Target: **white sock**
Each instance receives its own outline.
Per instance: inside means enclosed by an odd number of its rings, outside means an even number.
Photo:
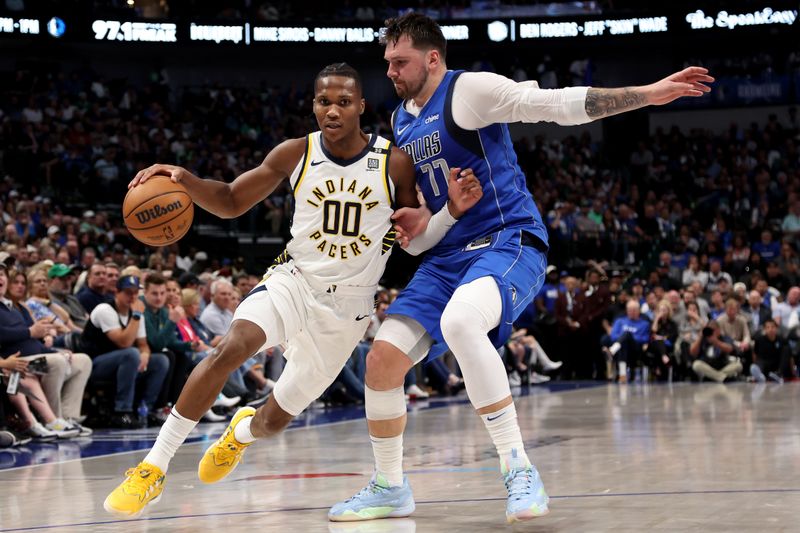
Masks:
[[[393,437],[381,438],[370,436],[372,444],[376,465],[377,472],[384,477],[390,486],[399,486],[403,484],[402,456],[403,454],[403,434]]]
[[[621,348],[621,344],[618,342],[614,342],[609,348],[609,352],[613,355],[615,355]]]
[[[511,456],[512,450],[517,450],[517,456],[529,462],[525,452],[520,430],[517,419],[516,406],[512,403],[496,412],[480,415],[489,433],[498,453],[502,465],[506,463]]]
[[[170,461],[180,446],[185,440],[196,425],[197,421],[190,420],[180,415],[177,410],[173,407],[167,419],[164,423],[160,430],[156,441],[153,447],[143,461],[155,465],[166,473]]]
[[[237,441],[243,444],[246,444],[258,440],[252,434],[250,427],[253,416],[249,416],[244,418],[238,422],[234,429],[234,436]]]
[[[627,377],[627,363],[623,361],[619,361],[621,362],[618,362],[618,375]]]

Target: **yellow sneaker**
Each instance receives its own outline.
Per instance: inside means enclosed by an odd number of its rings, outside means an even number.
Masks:
[[[160,499],[164,484],[165,474],[157,466],[142,462],[134,468],[128,469],[125,474],[126,478],[117,488],[108,495],[104,502],[104,508],[109,513],[125,517],[134,517],[140,514],[144,507],[150,503],[155,503]]]
[[[245,449],[252,443],[243,444],[236,440],[234,434],[234,428],[240,421],[247,417],[254,416],[256,411],[254,407],[243,407],[238,410],[225,431],[216,442],[207,449],[198,466],[198,475],[201,481],[208,483],[216,483],[231,473],[241,460]]]

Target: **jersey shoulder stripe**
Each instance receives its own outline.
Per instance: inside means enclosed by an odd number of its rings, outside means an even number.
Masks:
[[[394,208],[395,206],[394,198],[392,192],[393,191],[392,184],[390,181],[389,168],[391,152],[392,143],[389,141],[387,148],[387,153],[385,157],[383,169],[383,179],[387,194],[390,205]]]
[[[387,198],[390,206],[394,207],[394,197],[393,192],[394,190],[390,182],[389,171],[389,162],[391,153],[392,143],[386,139],[386,144],[385,148],[372,148],[373,152],[383,156],[382,165],[383,183]]]
[[[312,156],[311,156],[313,145],[313,134],[308,134],[306,137],[306,148],[301,164],[301,171],[293,188],[293,193],[296,195],[303,180],[307,172]]]

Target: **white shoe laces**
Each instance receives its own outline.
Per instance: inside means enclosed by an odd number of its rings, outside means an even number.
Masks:
[[[523,470],[512,470],[507,473],[504,481],[510,498],[517,500],[519,500],[531,491],[534,477],[533,470],[528,468]]]

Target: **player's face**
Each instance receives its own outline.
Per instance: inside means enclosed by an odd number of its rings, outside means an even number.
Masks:
[[[340,76],[326,76],[317,81],[313,108],[319,127],[326,139],[335,142],[360,131],[360,116],[363,112],[365,104],[355,80],[351,78]]]
[[[411,39],[404,35],[396,43],[388,42],[386,46],[384,57],[388,64],[387,75],[393,82],[397,95],[403,99],[415,98],[422,90],[428,79],[428,71],[426,67],[429,53],[413,47]]]

